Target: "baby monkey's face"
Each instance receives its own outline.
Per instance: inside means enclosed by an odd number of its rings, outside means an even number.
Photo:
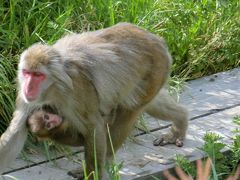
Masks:
[[[50,134],[51,130],[61,125],[62,121],[62,119],[59,115],[47,112],[43,110],[37,110],[39,111],[35,111],[29,118],[27,122],[30,132],[31,132],[36,135],[41,139],[41,138],[48,137]]]

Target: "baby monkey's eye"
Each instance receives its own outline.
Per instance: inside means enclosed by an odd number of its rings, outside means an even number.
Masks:
[[[45,114],[44,117],[44,119],[49,120],[49,115]]]

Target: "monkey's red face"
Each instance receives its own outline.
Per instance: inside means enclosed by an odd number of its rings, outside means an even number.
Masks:
[[[40,93],[45,80],[46,80],[46,76],[45,74],[41,72],[29,71],[25,69],[23,69],[22,72],[24,80],[23,88],[23,92],[25,97],[28,101],[32,101],[36,100],[39,96]]]
[[[63,88],[68,88],[73,89],[72,79],[70,77],[64,69],[64,63],[61,63],[61,57],[59,53],[51,47],[47,45],[35,44],[26,50],[21,54],[20,59],[18,66],[18,77],[19,93],[20,99],[24,100],[26,104],[30,102],[37,103],[49,103],[49,96],[52,96],[53,91],[55,91],[57,87]],[[53,84],[57,84],[57,86],[52,86]]]

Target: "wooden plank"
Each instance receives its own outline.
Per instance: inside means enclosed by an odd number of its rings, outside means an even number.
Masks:
[[[56,161],[55,164],[51,163],[46,163],[36,166],[25,169],[8,174],[18,179],[22,180],[43,179],[59,179],[57,180],[74,179],[68,175],[67,176],[67,171],[79,168],[81,165],[81,160],[84,159],[83,154],[79,154],[75,156],[74,156],[72,160],[71,160],[64,158]],[[124,145],[123,149],[124,153],[118,155],[116,156],[121,156],[121,159],[128,159],[130,155],[132,159],[134,157],[136,158],[140,156],[145,152],[149,150],[149,149],[137,144],[130,141],[129,141]],[[139,149],[136,153],[135,149]],[[126,150],[129,153],[125,153]],[[139,162],[135,162],[138,163],[139,165]],[[0,180],[2,180],[1,177]],[[78,161],[80,162],[75,162]]]
[[[188,83],[186,88],[181,97],[181,102],[189,109],[191,113],[191,117],[197,116],[208,112],[212,109],[219,109],[231,106],[240,103],[240,95],[239,97],[240,87],[239,85],[240,81],[240,68],[238,68],[230,71],[216,74],[192,81]]]
[[[121,150],[119,158],[123,157],[121,153],[129,154],[128,158],[124,158],[124,167],[121,171],[122,175],[122,179],[133,179],[138,177],[147,176],[149,177],[151,174],[155,174],[161,171],[169,168],[174,166],[173,160],[176,154],[181,154],[187,157],[191,160],[194,160],[204,155],[198,148],[202,146],[204,142],[202,138],[206,132],[213,132],[218,134],[223,137],[223,142],[227,144],[231,144],[233,135],[232,130],[240,126],[233,123],[232,120],[234,116],[239,115],[240,110],[240,106],[234,108],[223,111],[206,117],[200,118],[190,122],[187,138],[183,148],[180,148],[173,145],[168,145],[163,147],[159,146],[153,146],[152,141],[162,133],[163,133],[167,130],[153,132],[153,133],[137,137],[139,143],[145,148],[150,148],[136,158],[131,158],[132,154],[126,151]],[[136,148],[135,151],[139,151]],[[141,162],[138,166],[138,162]]]
[[[240,88],[240,67],[232,70],[205,77],[195,80],[187,82],[185,86],[184,90],[182,94],[180,94],[180,103],[182,104],[189,110],[191,118],[201,115],[205,114],[210,113],[216,110],[225,108],[240,104],[240,94],[239,96]],[[146,119],[144,122],[149,130],[157,128],[161,128],[171,123],[167,123],[145,115]]]
[[[80,166],[79,165],[79,164],[69,160],[65,158],[64,158],[60,160],[56,160],[53,164],[53,162],[41,164],[42,165],[35,166],[15,172],[5,175],[3,175],[2,179],[0,176],[0,180],[13,180],[9,177],[5,177],[11,175],[12,176],[20,180],[31,180],[35,179],[42,180],[63,180],[70,179],[68,180],[74,179],[67,175],[68,170],[71,169],[75,169]]]
[[[28,154],[24,156],[28,156],[27,157],[23,157],[23,155],[20,155],[14,162],[10,164],[9,168],[8,168],[4,171],[8,173],[19,169],[19,170],[33,166],[39,164],[43,163],[50,160],[48,158],[45,154],[41,153],[39,153],[40,151],[39,149],[39,152]],[[82,151],[83,153],[84,148],[82,147],[70,147],[68,153],[67,151],[65,155],[70,154],[74,154],[77,152]],[[50,152],[50,156],[52,161],[56,161],[55,160],[60,158],[64,156],[62,152],[61,154],[56,152],[56,154]]]

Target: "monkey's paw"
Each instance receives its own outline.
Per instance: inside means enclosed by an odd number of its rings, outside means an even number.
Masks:
[[[76,169],[78,170],[73,170],[68,172],[67,174],[70,176],[74,177],[72,178],[77,178],[79,180],[84,180],[84,171],[81,169]]]
[[[153,145],[156,146],[163,146],[169,144],[174,144],[179,147],[182,147],[183,145],[183,140],[184,138],[177,136],[173,134],[171,133],[173,132],[168,132],[170,133],[164,134],[158,138],[153,141]]]

